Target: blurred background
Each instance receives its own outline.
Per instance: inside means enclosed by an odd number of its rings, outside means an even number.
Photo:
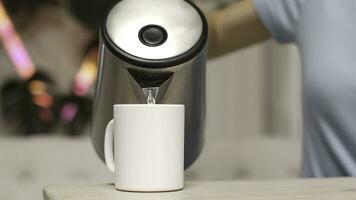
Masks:
[[[96,71],[96,50],[98,26],[103,15],[114,0],[1,0],[4,9],[0,10],[0,83],[1,91],[0,150],[0,199],[13,200],[40,200],[42,185],[55,184],[86,184],[104,182],[112,182],[112,176],[96,155],[91,144],[88,125]],[[300,67],[298,52],[294,46],[281,46],[272,41],[268,41],[207,62],[207,109],[206,140],[203,152],[197,161],[186,173],[186,179],[197,181],[206,180],[285,179],[298,177],[301,157]],[[205,11],[217,9],[229,4],[233,0],[196,0],[195,2]],[[16,57],[12,52],[18,52],[20,56]],[[5,9],[10,18],[6,17]],[[61,123],[55,124],[55,119]]]

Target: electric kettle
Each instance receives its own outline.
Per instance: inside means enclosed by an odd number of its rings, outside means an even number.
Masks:
[[[121,0],[116,3],[108,13],[102,24],[100,32],[99,57],[99,70],[95,94],[92,124],[92,141],[95,149],[100,158],[104,161],[104,135],[106,126],[113,116],[113,104],[143,104],[147,103],[170,104],[184,104],[186,108],[185,137],[185,168],[189,167],[198,157],[201,152],[204,138],[205,106],[205,85],[208,29],[206,20],[203,14],[192,2],[185,0]]]

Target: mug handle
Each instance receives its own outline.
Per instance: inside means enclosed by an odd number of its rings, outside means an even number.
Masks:
[[[111,120],[108,124],[106,128],[105,134],[104,145],[104,151],[105,163],[109,170],[113,173],[115,172],[114,152],[114,120]]]

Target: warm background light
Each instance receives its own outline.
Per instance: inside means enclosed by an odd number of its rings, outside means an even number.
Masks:
[[[35,72],[35,68],[33,62],[30,57],[20,37],[16,31],[14,26],[9,16],[6,11],[4,5],[0,0],[0,38],[4,45],[6,51],[19,76],[23,79],[27,79],[31,77]]]
[[[97,72],[97,59],[98,51],[97,47],[90,49],[88,53],[84,59],[80,68],[75,77],[74,82],[73,89],[73,93],[78,96],[83,96],[87,94],[96,80]]]

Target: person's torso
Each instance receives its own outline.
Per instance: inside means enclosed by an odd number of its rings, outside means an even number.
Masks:
[[[307,0],[303,3],[296,29],[296,42],[300,50],[303,66],[303,95],[304,117],[304,158],[303,171],[304,175],[309,177],[342,176],[356,176],[356,0]]]

